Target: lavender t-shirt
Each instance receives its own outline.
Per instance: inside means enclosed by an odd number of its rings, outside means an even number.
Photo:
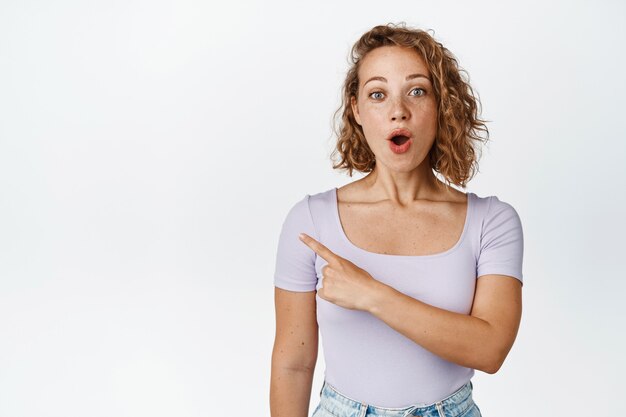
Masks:
[[[521,221],[515,209],[495,196],[484,197],[468,192],[468,203],[465,222],[461,237],[454,246],[444,252],[421,256],[378,254],[356,247],[345,235],[339,217],[336,187],[327,191],[306,196],[292,206],[283,223],[277,250],[274,279],[275,286],[287,290],[301,292],[316,290],[323,286],[321,269],[327,262],[299,240],[298,233],[303,232],[315,238],[336,254],[349,260],[368,272],[376,279],[422,302],[457,313],[470,314],[477,277],[488,274],[503,274],[522,280],[523,236]],[[474,374],[474,369],[461,366],[441,358],[390,327],[384,322],[368,312],[343,308],[316,296],[317,315],[326,367],[323,378],[341,393],[359,402],[381,407],[404,407],[421,403],[430,404],[445,398],[469,381]]]

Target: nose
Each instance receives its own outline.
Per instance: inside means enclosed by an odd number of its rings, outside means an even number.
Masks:
[[[394,100],[391,109],[391,120],[394,121],[401,120],[405,120],[408,118],[409,112],[407,107],[401,98]]]

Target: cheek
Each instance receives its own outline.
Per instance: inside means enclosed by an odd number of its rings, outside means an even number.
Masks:
[[[436,105],[429,105],[424,106],[418,114],[421,123],[425,125],[434,126],[436,129],[437,123],[437,119],[438,117]]]
[[[437,126],[437,112],[435,111],[430,111],[425,113],[424,112],[423,118],[424,122],[430,124]]]
[[[385,112],[383,108],[379,106],[380,107],[376,107],[368,104],[365,104],[360,107],[360,114],[362,119],[371,119],[369,120],[380,118]]]
[[[375,136],[380,134],[381,126],[384,129],[386,117],[385,115],[386,113],[379,108],[372,108],[366,105],[360,108],[360,117],[361,127],[363,131],[366,136],[370,135]]]

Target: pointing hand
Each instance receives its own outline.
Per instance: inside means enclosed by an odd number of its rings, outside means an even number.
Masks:
[[[334,253],[321,243],[306,234],[300,233],[300,239],[319,256],[326,260],[328,264],[322,267],[323,285],[316,293],[323,299],[345,308],[368,311],[372,299],[378,288],[382,283],[376,280],[366,271],[362,269],[350,261]]]

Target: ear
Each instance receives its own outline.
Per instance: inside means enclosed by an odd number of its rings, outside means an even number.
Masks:
[[[351,107],[356,121],[360,126],[361,124],[360,116],[358,112],[357,101],[355,97],[353,96],[351,96]]]

